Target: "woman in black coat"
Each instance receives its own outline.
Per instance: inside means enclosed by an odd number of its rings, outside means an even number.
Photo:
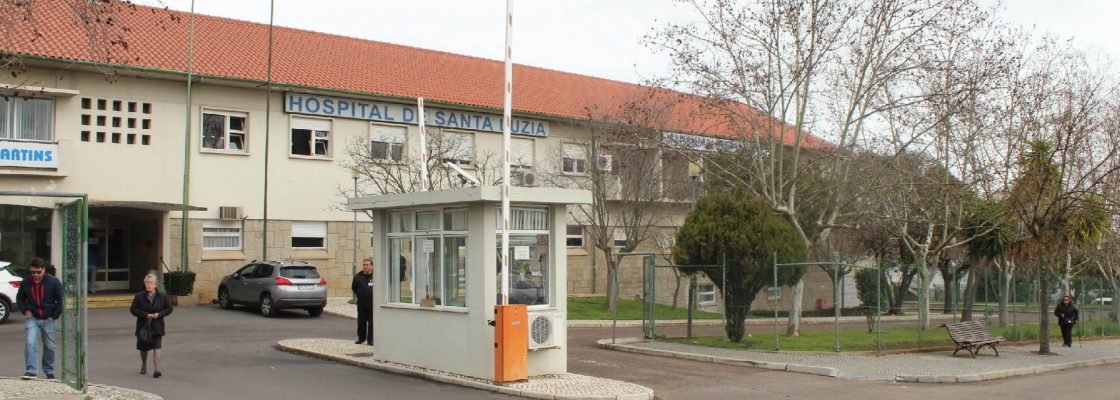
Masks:
[[[154,371],[152,377],[159,378],[162,374],[159,369],[160,355],[160,350],[162,346],[162,338],[165,332],[164,318],[170,314],[173,310],[166,296],[156,290],[156,277],[149,273],[144,280],[145,290],[135,295],[131,306],[130,311],[137,319],[135,333],[137,337],[137,348],[140,352],[141,363],[140,374],[146,374],[147,368],[147,351],[153,351]],[[139,337],[141,329],[148,325],[154,339],[149,343],[142,342]]]
[[[1078,322],[1079,316],[1079,311],[1072,303],[1071,297],[1067,295],[1063,297],[1061,303],[1058,304],[1054,311],[1054,315],[1058,318],[1058,323],[1061,329],[1063,340],[1063,346],[1068,347],[1072,347],[1072,327]]]

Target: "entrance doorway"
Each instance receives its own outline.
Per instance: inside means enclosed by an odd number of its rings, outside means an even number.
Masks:
[[[91,288],[98,291],[107,291],[114,290],[125,291],[130,289],[131,256],[130,251],[130,232],[128,228],[117,227],[113,228],[91,228],[89,232],[89,252],[90,268],[94,270],[91,274]]]
[[[93,202],[90,213],[88,259],[91,271],[90,276],[90,288],[98,292],[133,292],[141,290],[143,286],[142,280],[146,274],[160,270],[159,264],[162,212],[124,207],[99,207]]]

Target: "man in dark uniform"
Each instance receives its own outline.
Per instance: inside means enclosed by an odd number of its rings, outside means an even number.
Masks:
[[[362,262],[362,270],[355,275],[352,282],[352,290],[357,302],[357,319],[358,325],[357,330],[358,340],[354,343],[359,344],[364,342],[373,346],[372,315],[373,277],[372,273],[373,269],[373,263],[371,258],[365,258]]]

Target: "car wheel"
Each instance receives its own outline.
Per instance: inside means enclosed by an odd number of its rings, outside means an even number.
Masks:
[[[230,298],[229,293],[227,288],[220,288],[218,295],[218,303],[221,309],[233,309],[233,304]]]
[[[312,308],[306,309],[311,317],[317,317],[321,316],[324,310],[323,307],[316,307]]]
[[[6,299],[0,298],[0,323],[4,322],[9,318],[11,310],[11,304]]]
[[[277,311],[271,295],[267,293],[262,295],[260,302],[260,311],[263,316],[268,317],[273,317],[276,315]]]

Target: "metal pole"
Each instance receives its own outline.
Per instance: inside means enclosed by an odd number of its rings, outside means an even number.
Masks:
[[[352,211],[353,217],[352,234],[353,232],[352,267],[351,275],[356,274],[357,253],[358,245],[357,210]],[[358,194],[358,171],[356,168],[352,170],[353,186],[353,197],[356,198]]]
[[[618,312],[617,301],[618,297],[617,278],[617,274],[613,274],[613,276],[608,284],[612,286],[611,291],[609,291],[613,293],[613,301],[616,306],[612,311],[612,344],[615,344],[617,335],[616,336],[617,326],[617,316]]]
[[[502,191],[501,212],[502,216],[501,257],[502,266],[501,273],[501,304],[508,305],[509,285],[509,262],[508,249],[509,245],[510,191],[510,149],[512,120],[511,116],[512,100],[512,66],[513,0],[507,0],[506,20],[503,104],[502,169]]]
[[[780,337],[778,321],[778,308],[779,300],[775,299],[772,303],[774,318],[775,342],[775,351],[780,351]],[[772,272],[773,275],[772,286],[777,289],[777,256],[775,251],[772,256],[773,263]]]
[[[833,270],[834,294],[834,343],[835,341],[834,348],[836,352],[840,352],[839,311],[838,297],[839,295],[838,267],[834,256],[832,264]]]
[[[1016,303],[1017,297],[1017,288],[1016,284],[1017,276],[1012,275],[1011,280],[1011,303],[1008,308],[1012,315],[1012,321],[1013,333],[1017,342],[1020,339],[1018,329],[1017,320],[1017,316],[1018,312],[1015,311],[1013,307],[1018,303]]]
[[[696,274],[690,274],[690,283],[689,298],[687,314],[687,338],[693,338],[693,309],[696,303],[696,295],[695,291],[697,287],[696,282]]]
[[[426,116],[424,106],[424,97],[417,97],[418,129],[420,145],[420,191],[428,191],[429,182],[428,175],[428,151],[426,135]]]
[[[1098,279],[1099,287],[1099,293],[1098,298],[1101,298],[1100,307],[1099,306],[1101,323],[1100,325],[1101,337],[1105,336],[1105,329],[1104,325],[1109,319],[1105,312],[1104,305],[1104,294],[1103,277]],[[1117,293],[1113,293],[1113,302],[1120,301],[1120,296],[1117,296]],[[1118,320],[1120,320],[1120,315],[1118,315]]]
[[[884,278],[882,268],[881,260],[876,259],[876,277],[877,281],[876,302],[876,312],[875,316],[876,326],[876,336],[877,350],[881,351],[881,305],[882,281]]]
[[[184,153],[182,188],[182,212],[180,239],[180,271],[187,271],[189,260],[188,250],[189,230],[190,171],[191,161],[191,124],[192,118],[191,114],[192,94],[193,68],[194,9],[194,1],[192,0],[189,20],[188,41],[186,98],[185,112]]]
[[[921,349],[923,336],[922,323],[925,312],[920,305],[922,301],[926,301],[928,306],[928,298],[924,297],[926,294],[926,285],[924,279],[924,273],[919,272],[919,277],[920,281],[918,293],[918,304],[917,308],[918,314],[918,322],[917,326],[918,330],[918,348]]]
[[[262,203],[262,228],[261,255],[262,259],[267,259],[268,245],[268,186],[269,159],[270,139],[271,135],[269,134],[270,126],[271,85],[272,79],[273,34],[274,20],[274,0],[270,1],[270,19],[268,35],[268,49],[267,72],[265,121],[265,130],[264,134],[265,140]]]
[[[945,299],[949,304],[950,309],[953,322],[957,322],[956,298],[957,272],[953,267],[951,261],[949,267],[950,276],[949,277],[951,281],[946,285],[947,294]]]

